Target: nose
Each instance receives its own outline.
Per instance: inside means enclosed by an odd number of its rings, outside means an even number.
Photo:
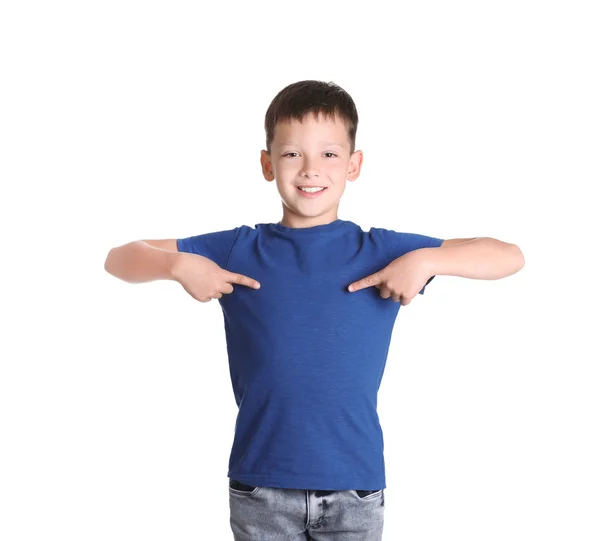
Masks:
[[[313,162],[306,160],[303,162],[303,166],[301,170],[300,175],[302,177],[310,178],[315,177],[319,178],[319,173],[317,169],[313,164]]]

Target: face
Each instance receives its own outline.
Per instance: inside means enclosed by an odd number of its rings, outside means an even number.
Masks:
[[[279,123],[276,127],[270,155],[266,150],[261,151],[261,163],[265,179],[270,182],[275,180],[283,205],[283,217],[280,224],[290,227],[308,227],[329,223],[337,219],[337,212],[340,199],[345,190],[346,180],[352,181],[359,177],[362,160],[362,151],[356,151],[350,155],[350,145],[345,124],[339,118],[332,119],[323,115],[310,114],[301,121],[295,119]],[[300,187],[320,187],[325,189],[315,194],[300,192]]]

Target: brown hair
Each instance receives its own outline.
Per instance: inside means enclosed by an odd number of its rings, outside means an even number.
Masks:
[[[316,115],[322,113],[333,119],[337,115],[346,124],[351,154],[355,149],[355,141],[358,122],[358,115],[354,101],[348,93],[335,83],[315,80],[306,80],[290,84],[281,90],[272,101],[268,108],[265,118],[266,144],[268,153],[270,153],[276,125],[281,121],[289,120],[293,118],[300,121],[310,113]]]

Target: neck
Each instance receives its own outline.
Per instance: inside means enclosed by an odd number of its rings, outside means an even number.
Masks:
[[[321,215],[315,216],[305,216],[294,212],[284,205],[283,208],[283,216],[279,223],[284,226],[292,228],[305,228],[328,224],[338,219],[337,210],[337,206]]]

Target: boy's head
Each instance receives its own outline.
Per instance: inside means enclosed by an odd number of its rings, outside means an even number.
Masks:
[[[287,86],[276,95],[266,112],[265,123],[267,150],[261,150],[261,162],[264,176],[267,181],[275,180],[282,200],[284,213],[281,223],[291,227],[306,227],[328,223],[336,219],[340,199],[345,189],[346,181],[358,178],[362,162],[362,151],[355,151],[355,140],[358,122],[358,117],[355,105],[349,94],[335,84],[312,80],[297,82]],[[326,189],[314,195],[300,191],[300,187],[324,187]]]

